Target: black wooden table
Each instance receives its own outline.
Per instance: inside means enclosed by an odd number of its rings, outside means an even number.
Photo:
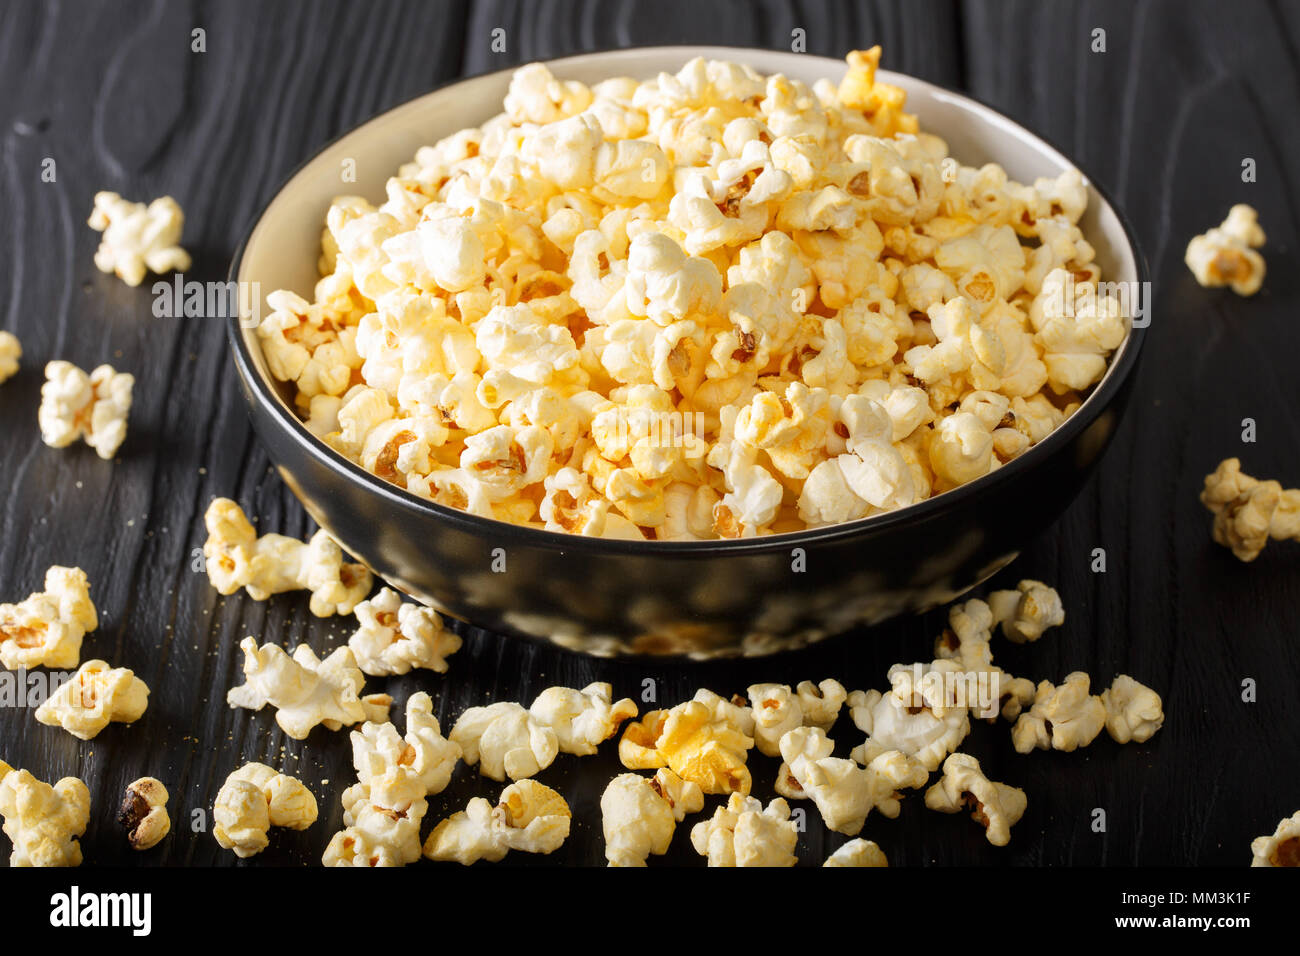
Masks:
[[[341,821],[340,791],[353,780],[347,735],[316,730],[305,743],[283,737],[269,709],[257,714],[226,707],[225,690],[241,680],[237,642],[244,636],[326,650],[346,639],[349,620],[312,618],[304,595],[219,598],[201,571],[202,513],[213,495],[236,497],[265,529],[305,535],[311,526],[252,435],[218,319],[154,319],[147,285],[132,290],[91,264],[98,236],[83,224],[98,189],[140,200],[171,193],[184,207],[193,279],[222,279],[239,238],[286,174],[328,140],[375,113],[459,76],[586,50],[644,44],[699,43],[789,48],[793,30],[805,30],[807,52],[833,56],[881,42],[888,67],[969,91],[1058,143],[1114,195],[1134,222],[1156,281],[1154,321],[1131,409],[1099,471],[1067,513],[992,584],[1033,576],[1057,585],[1068,609],[1066,626],[1024,649],[999,642],[999,660],[1015,674],[1055,680],[1083,668],[1101,685],[1125,671],[1162,692],[1168,723],[1149,744],[1118,747],[1105,736],[1078,753],[1014,754],[1006,725],[976,727],[967,745],[994,778],[1024,787],[1030,804],[1007,849],[992,848],[965,815],[937,815],[910,797],[896,822],[873,816],[864,830],[898,864],[1247,864],[1251,839],[1300,807],[1300,648],[1294,629],[1299,545],[1274,544],[1251,566],[1214,545],[1196,493],[1219,459],[1238,454],[1250,473],[1300,484],[1295,257],[1300,144],[1300,3],[1210,2],[780,2],[703,4],[700,0],[428,3],[7,3],[0,11],[0,262],[4,262],[0,323],[23,340],[23,371],[0,389],[0,600],[20,601],[55,562],[86,569],[102,622],[82,652],[135,670],[153,689],[146,717],[83,743],[15,708],[0,710],[0,757],[47,780],[77,774],[91,786],[93,816],[83,844],[89,864],[233,864],[209,833],[212,800],[228,772],[246,760],[262,760],[301,777],[321,799],[321,820],[306,833],[277,832],[255,865],[314,864]],[[465,707],[495,700],[530,700],[544,686],[605,680],[636,698],[648,677],[668,705],[705,686],[729,695],[756,681],[838,678],[851,687],[881,686],[892,662],[925,659],[944,618],[938,612],[780,657],[727,663],[605,662],[471,632],[446,677],[425,673],[386,682],[399,701],[418,688],[432,692],[445,730]],[[129,437],[114,464],[81,445],[61,451],[41,445],[36,418],[44,362],[58,357],[89,368],[105,360],[137,377]],[[1268,234],[1269,279],[1254,300],[1199,288],[1180,261],[1188,237],[1218,222],[1233,201],[1253,203]],[[574,810],[574,834],[553,858],[509,857],[520,864],[603,862],[598,798],[619,767],[612,743],[594,758],[562,757],[539,778],[563,792]],[[158,849],[137,855],[111,820],[125,783],[149,773],[171,788],[175,832]],[[498,786],[462,765],[449,789],[431,801],[428,825]],[[815,816],[799,847],[803,863],[818,864],[843,838],[827,838]],[[755,793],[769,798],[777,764],[754,753]],[[699,863],[681,829],[669,860]],[[837,731],[842,746],[861,737],[844,717]],[[1093,549],[1106,549],[1105,573],[1090,570]],[[1242,182],[1243,159],[1255,160],[1256,182]],[[1257,441],[1242,442],[1244,418],[1256,422]],[[505,30],[505,53],[491,51],[495,29]],[[193,29],[204,29],[205,52],[193,52]],[[1257,701],[1242,701],[1247,678],[1257,683]],[[1096,808],[1105,810],[1106,832],[1093,830]]]

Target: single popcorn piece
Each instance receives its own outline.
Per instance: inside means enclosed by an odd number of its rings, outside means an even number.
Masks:
[[[13,333],[0,330],[0,384],[2,384],[17,373],[22,352],[20,341]]]
[[[667,852],[677,825],[687,814],[699,812],[703,808],[704,796],[698,785],[683,780],[667,768],[660,768],[652,778],[629,772],[616,776],[606,788],[601,797],[602,824],[606,846],[605,855],[609,865],[619,867],[643,867],[650,855],[662,855]]]
[[[1047,628],[1059,626],[1064,622],[1065,614],[1060,595],[1052,588],[1041,582],[1027,579],[1020,581],[1015,590],[1003,590],[990,593],[987,602],[992,612],[995,625],[1000,624],[1005,637],[1015,643],[1035,642]]]
[[[754,735],[756,747],[766,756],[780,756],[780,738],[788,731],[801,726],[817,727],[825,731],[830,729],[848,696],[847,692],[838,681],[827,679],[818,685],[808,681],[801,682],[795,692],[787,685],[765,684],[750,686],[747,691],[755,725]]]
[[[38,722],[51,726],[58,726],[81,740],[92,739],[111,722],[134,723],[146,711],[149,688],[127,668],[112,668],[103,660],[92,660],[84,663],[67,681],[62,684],[36,709],[35,716]]]
[[[1040,682],[1032,705],[1028,711],[1020,715],[1012,730],[1013,745],[1020,754],[1028,753],[1035,749],[1054,749],[1068,752],[1090,744],[1107,724],[1107,711],[1102,698],[1089,694],[1090,678],[1085,672],[1072,672],[1059,687],[1046,680]]]
[[[614,736],[624,721],[637,716],[637,705],[628,697],[612,703],[612,688],[610,684],[595,682],[580,690],[564,687],[548,687],[534,701],[528,711],[534,719],[554,732],[560,752],[582,756],[596,753],[598,745]]]
[[[746,765],[747,752],[754,744],[753,737],[744,729],[748,723],[752,731],[752,714],[746,719],[742,708],[716,697],[712,703],[694,699],[667,710],[652,711],[627,726],[619,745],[620,760],[628,769],[653,769],[667,767],[683,779],[699,785],[705,794],[748,793],[753,779]]]
[[[1226,219],[1218,226],[1190,240],[1185,253],[1185,262],[1201,286],[1208,287],[1230,286],[1235,293],[1242,296],[1253,296],[1261,286],[1266,270],[1264,258],[1256,250],[1264,245],[1267,238],[1258,223],[1256,211],[1250,205],[1238,204],[1232,206]]]
[[[467,866],[481,859],[497,863],[511,850],[548,855],[560,847],[569,835],[572,815],[568,804],[558,792],[531,779],[516,781],[504,789],[495,808],[485,798],[473,798],[465,809],[440,822],[430,834],[424,846],[424,855],[433,860],[454,861]]]
[[[272,826],[298,830],[308,829],[316,820],[318,813],[317,803],[311,791],[296,778],[276,771],[265,764],[250,762],[231,773],[218,792],[213,808],[214,836],[221,848],[233,850],[239,858],[248,858],[261,852],[269,843],[268,831]]]
[[[108,364],[97,366],[89,375],[70,362],[59,360],[48,363],[45,368],[46,380],[41,390],[42,400],[37,414],[43,442],[51,447],[62,449],[78,439],[84,439],[102,459],[111,460],[125,439],[134,383],[133,375],[117,372]]]
[[[87,224],[103,235],[94,259],[95,264],[103,273],[114,273],[130,286],[139,286],[148,271],[158,274],[174,271],[184,272],[191,266],[190,256],[179,244],[185,218],[180,207],[172,197],[166,195],[147,204],[131,202],[112,192],[102,191],[94,196],[94,207]]]
[[[1279,481],[1260,481],[1242,472],[1238,458],[1223,460],[1213,473],[1206,477],[1200,500],[1214,515],[1212,534],[1215,542],[1229,548],[1240,561],[1248,562],[1256,559],[1269,540],[1300,540],[1300,489],[1283,489]]]
[[[0,815],[3,819],[3,831],[11,840],[13,847],[9,862],[11,867],[75,867],[82,863],[82,853],[78,838],[84,834],[89,820],[90,800],[88,788],[80,779],[65,777],[52,786],[39,780],[26,770],[16,770],[0,760]]]
[[[449,666],[446,658],[461,647],[461,638],[445,629],[440,617],[430,608],[411,603],[404,603],[397,591],[384,587],[377,595],[358,604],[354,611],[360,625],[348,641],[360,669],[369,676],[403,675],[415,668],[423,668],[446,674]]]
[[[1027,806],[1027,799],[1023,790],[1000,783],[989,781],[982,771],[978,760],[966,754],[956,753],[947,758],[943,766],[943,777],[926,791],[925,802],[928,808],[947,813],[955,813],[969,807],[972,811],[972,818],[985,828],[987,841],[995,846],[1006,846],[1010,841],[1010,827],[1021,819]]]
[[[876,757],[891,751],[898,751],[917,760],[928,773],[936,770],[947,756],[958,748],[970,732],[969,712],[963,708],[951,708],[940,717],[927,705],[901,702],[895,694],[874,691],[854,691],[848,698],[850,714],[856,727],[868,735],[866,741],[851,751],[852,758],[862,764],[870,764]]]
[[[206,569],[210,581],[220,594],[231,595],[242,586],[254,600],[266,600],[270,595],[300,589],[311,591],[310,607],[313,614],[322,617],[352,613],[371,590],[372,574],[364,565],[344,562],[342,550],[322,528],[307,542],[275,533],[259,536],[237,503],[227,498],[214,498],[204,515],[208,536],[204,546]]]
[[[889,867],[886,855],[875,842],[860,838],[856,838],[845,843],[823,862],[823,867]]]
[[[269,704],[277,709],[276,722],[287,735],[297,740],[304,740],[318,723],[332,731],[368,720],[379,722],[386,721],[391,698],[384,694],[360,695],[365,680],[349,647],[339,647],[322,661],[307,644],[298,645],[291,655],[276,645],[266,644],[259,648],[256,639],[250,636],[241,641],[245,683],[229,690],[226,699],[230,706],[258,710]]]
[[[1250,844],[1253,856],[1251,867],[1300,867],[1300,810],[1290,817],[1282,820],[1272,835],[1258,837]]]
[[[155,846],[170,833],[171,821],[166,807],[169,797],[167,789],[160,781],[152,777],[143,777],[128,785],[116,821],[127,830],[128,842],[133,849],[143,851]]]
[[[1164,718],[1161,697],[1154,691],[1127,675],[1119,675],[1100,696],[1106,715],[1105,727],[1116,743],[1125,744],[1132,742],[1142,743],[1150,739],[1163,726]]]
[[[34,593],[19,604],[0,604],[0,665],[12,670],[40,667],[66,669],[78,666],[83,636],[98,627],[97,612],[90,598],[88,579],[82,569],[53,566],[46,571],[43,591]]]
[[[759,799],[734,791],[725,806],[718,807],[711,819],[696,824],[691,831],[691,844],[701,856],[707,857],[709,867],[792,867],[798,862],[794,852],[799,837],[787,802],[778,796],[765,809]]]
[[[528,779],[552,764],[559,752],[559,739],[556,732],[516,702],[499,702],[486,706],[468,708],[457,720],[449,736],[450,740],[461,748],[466,763],[472,766],[478,763],[480,774],[498,781]]]

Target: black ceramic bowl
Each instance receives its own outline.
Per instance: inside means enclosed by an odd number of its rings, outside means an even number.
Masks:
[[[691,542],[630,542],[557,534],[493,521],[431,503],[367,473],[311,435],[294,413],[288,395],[267,373],[249,311],[228,323],[234,358],[256,429],[285,481],[317,522],[381,577],[419,600],[492,631],[540,638],[594,654],[765,654],[950,601],[1012,561],[1026,542],[1049,526],[1073,499],[1111,439],[1127,399],[1145,331],[1135,327],[1082,407],[1046,439],[991,475],[903,510],[817,530],[742,540]],[[383,198],[383,183],[418,147],[499,112],[510,70],[454,84],[386,112],[336,141],[299,169],[269,203],[235,258],[230,275],[260,296],[282,286],[310,296],[324,215],[333,196],[346,192]],[[882,72],[882,77],[905,88],[924,129],[940,134],[963,163],[999,162],[1019,182],[1074,165],[1048,144],[986,106],[913,78]],[[746,62],[763,73],[781,72],[806,82],[842,75],[839,61],[762,50],[668,47],[585,55],[552,63],[556,75],[591,82],[612,76],[649,77],[701,55]],[[1108,280],[1142,284],[1147,278],[1129,227],[1103,194],[1090,185],[1090,208],[1082,224]],[[340,184],[339,169],[347,159],[360,174],[358,183]]]

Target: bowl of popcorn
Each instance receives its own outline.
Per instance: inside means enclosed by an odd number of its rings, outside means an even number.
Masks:
[[[378,574],[413,597],[480,626],[599,654],[763,654],[948,602],[1006,565],[1071,502],[1109,441],[1126,400],[1146,324],[1145,269],[1121,214],[1064,155],[1022,127],[970,98],[878,68],[879,48],[836,60],[762,50],[668,47],[584,55],[463,80],[388,111],[335,141],[300,168],[268,203],[231,265],[247,304],[228,323],[236,365],[258,431],[283,477],[318,524]]]

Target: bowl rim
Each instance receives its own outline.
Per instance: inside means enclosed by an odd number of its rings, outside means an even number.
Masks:
[[[1127,384],[1137,365],[1147,328],[1128,323],[1128,333],[1112,358],[1103,377],[1066,421],[1016,458],[980,478],[902,508],[818,528],[743,538],[694,540],[638,540],[598,537],[551,531],[481,516],[434,502],[376,476],[350,460],[310,432],[257,367],[249,351],[238,308],[225,318],[234,361],[248,393],[313,460],[403,509],[446,522],[474,536],[494,535],[504,544],[514,543],[560,553],[574,548],[595,554],[700,557],[763,553],[832,542],[925,519],[973,499],[988,496],[1003,482],[1009,481],[1070,442],[1092,425]],[[1053,141],[1017,121],[976,96],[909,74],[879,69],[879,78],[903,77],[976,107],[1045,145],[1081,174],[1115,215],[1133,259],[1138,284],[1149,287],[1149,268],[1130,219],[1105,188]],[[233,253],[226,279],[237,282],[246,249],[269,209],[307,166],[332,146],[361,129],[429,95],[471,80],[513,74],[524,63],[454,78],[371,115],[323,143],[287,173],[256,213]],[[632,52],[696,57],[724,51],[729,55],[748,53],[788,55],[786,51],[744,46],[674,44],[596,49],[538,61],[557,72],[573,61],[606,56],[612,60]],[[802,58],[841,64],[835,58],[811,54],[796,54]]]

